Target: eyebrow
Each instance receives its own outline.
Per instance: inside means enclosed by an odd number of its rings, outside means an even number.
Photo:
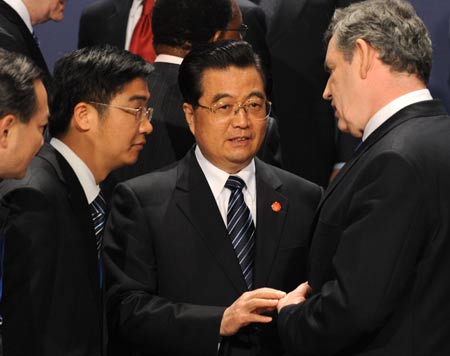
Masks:
[[[140,95],[135,95],[131,96],[128,100],[128,102],[141,101],[147,101],[150,99],[146,96]]]
[[[262,99],[266,99],[266,97],[263,92],[259,91],[251,91],[247,96],[245,100],[247,100],[251,98],[251,97],[255,97],[255,96]],[[218,93],[213,97],[212,102],[214,103],[224,98],[231,98],[233,97],[229,94],[225,93]]]

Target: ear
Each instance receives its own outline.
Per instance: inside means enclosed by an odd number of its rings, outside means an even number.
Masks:
[[[215,42],[221,39],[223,35],[223,31],[219,30],[215,32],[213,36],[210,40],[209,42]]]
[[[80,132],[84,132],[88,131],[92,128],[95,118],[98,117],[98,113],[96,109],[91,105],[84,102],[80,102],[74,108],[72,120],[71,124],[76,130]]]
[[[191,132],[195,137],[195,125],[194,114],[194,110],[191,104],[185,103],[183,105],[183,110],[185,114],[185,118],[187,122]]]
[[[356,47],[355,52],[356,56],[358,56],[359,60],[359,71],[361,79],[366,79],[370,70],[373,66],[376,59],[377,52],[369,43],[362,39],[357,39],[355,43]]]
[[[6,115],[0,119],[0,145],[2,148],[6,148],[8,144],[8,139],[11,135],[11,129],[18,120],[18,119],[15,115],[11,114]]]

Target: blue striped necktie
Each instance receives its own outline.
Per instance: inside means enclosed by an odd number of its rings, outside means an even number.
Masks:
[[[102,249],[103,232],[105,224],[105,212],[106,204],[103,196],[101,190],[98,195],[94,201],[90,204],[90,208],[91,216],[94,228],[98,258],[100,259],[101,247]]]
[[[248,289],[251,290],[253,285],[253,273],[254,251],[254,238],[255,228],[251,213],[244,200],[242,190],[245,186],[245,182],[241,178],[234,176],[230,176],[224,186],[231,191],[227,213],[227,227],[229,235],[244,276]]]

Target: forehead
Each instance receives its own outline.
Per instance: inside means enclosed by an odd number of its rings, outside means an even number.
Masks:
[[[265,94],[263,81],[261,75],[254,66],[242,68],[232,66],[229,67],[224,69],[208,69],[203,72],[201,85],[202,89],[202,96],[213,96],[218,93],[222,93],[237,97],[242,95],[246,95],[250,91],[257,91]]]
[[[147,101],[150,95],[146,81],[142,78],[137,78],[133,79],[125,84],[123,86],[119,92],[113,97],[111,101],[114,101],[115,99],[133,101],[138,100],[142,100]]]

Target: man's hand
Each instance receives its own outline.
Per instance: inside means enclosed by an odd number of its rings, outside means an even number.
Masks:
[[[277,306],[278,314],[282,309],[282,308],[288,305],[295,304],[302,302],[306,299],[308,295],[311,291],[311,287],[309,286],[308,282],[303,282],[305,283],[300,284],[297,288],[289,293],[283,298],[280,300]]]
[[[252,323],[268,323],[272,321],[272,318],[261,314],[275,309],[280,299],[286,296],[286,293],[281,291],[269,288],[261,288],[255,290],[243,293],[231,306],[226,309],[223,315],[221,323],[220,332],[220,336],[230,336],[236,334],[240,328],[248,325]]]

